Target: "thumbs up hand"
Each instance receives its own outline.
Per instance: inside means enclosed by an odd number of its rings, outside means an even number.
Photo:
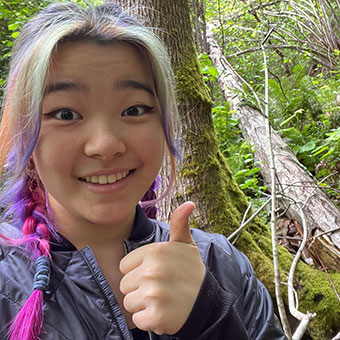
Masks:
[[[152,331],[158,334],[175,334],[185,323],[192,309],[196,299],[206,271],[197,247],[191,236],[188,224],[188,220],[195,207],[194,203],[186,202],[176,209],[171,216],[170,229],[170,237],[168,242],[160,242],[151,244],[138,248],[127,255],[121,260],[120,269],[123,275],[119,288],[124,295],[124,308],[131,313],[133,322],[139,329]]]
[[[190,216],[195,208],[195,204],[192,202],[185,202],[172,213],[170,223],[170,235],[169,242],[178,242],[190,244],[196,245],[192,238],[190,232],[189,226],[188,224]]]

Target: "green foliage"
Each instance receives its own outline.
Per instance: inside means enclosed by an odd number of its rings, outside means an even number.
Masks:
[[[47,4],[47,1],[31,0],[24,1],[16,0],[2,0],[0,3],[0,54],[2,57],[0,60],[0,86],[4,85],[8,71],[8,65],[14,40],[19,34],[19,32],[24,23],[41,8]]]
[[[213,115],[213,120],[221,151],[226,158],[229,166],[240,188],[249,196],[255,200],[261,197],[266,187],[262,185],[260,177],[260,169],[254,160],[253,149],[242,137],[241,132],[238,127],[238,120],[232,117],[233,112],[229,109],[228,104],[225,106],[217,106],[212,109]]]
[[[340,17],[340,8],[334,3],[331,8],[326,5],[323,9],[319,0],[311,1],[292,0],[291,7],[288,2],[253,1],[249,2],[238,1],[230,2],[209,0],[206,7],[208,20],[214,20],[218,40],[226,57],[234,68],[254,89],[262,102],[264,97],[264,70],[261,43],[270,28],[274,28],[265,45],[269,75],[269,109],[271,122],[274,128],[279,132],[309,173],[319,181],[331,198],[339,199],[340,139],[340,41],[337,33],[339,28],[334,20]],[[214,122],[220,143],[220,147],[228,162],[240,187],[252,198],[257,197],[263,190],[257,164],[253,160],[251,148],[246,144],[231,118],[231,112],[227,109],[221,110],[226,105],[220,101],[215,103]],[[259,106],[252,93],[244,84],[245,102],[254,107]],[[202,72],[208,72],[210,65],[201,61]],[[326,55],[323,50],[328,40],[328,46]],[[314,26],[314,31],[303,28]],[[324,177],[332,175],[332,180]],[[325,13],[333,13],[326,17]]]
[[[211,81],[215,81],[217,76],[218,76],[218,72],[214,66],[213,66],[211,61],[208,55],[206,54],[200,54],[198,57],[200,61],[201,71],[203,78],[206,82]]]
[[[316,169],[320,161],[329,160],[329,170],[333,169],[337,164],[339,159],[340,145],[339,140],[340,135],[338,127],[340,108],[337,102],[337,94],[340,87],[336,78],[325,77],[323,73],[321,72],[311,76],[306,73],[306,68],[301,64],[297,64],[292,70],[291,76],[281,80],[281,87],[276,80],[271,79],[270,86],[272,108],[273,124],[284,136],[286,140],[299,159],[312,174],[320,178],[324,172],[317,172]]]
[[[338,161],[340,157],[339,152],[340,154],[340,128],[337,128],[326,134],[327,137],[318,148],[313,148],[313,156],[317,156],[321,154],[322,154],[321,159],[324,160],[326,159],[331,161],[331,165],[335,165]]]
[[[11,55],[11,51],[15,39],[19,34],[20,30],[27,20],[32,17],[41,9],[48,5],[52,0],[27,0],[23,1],[19,0],[2,0],[0,3],[0,54],[1,56],[0,61],[0,90],[4,84],[5,84],[8,71],[9,61]],[[86,3],[91,3],[95,5],[103,3],[103,0],[74,0],[74,2],[83,5]],[[2,95],[1,89],[0,91],[0,99]]]

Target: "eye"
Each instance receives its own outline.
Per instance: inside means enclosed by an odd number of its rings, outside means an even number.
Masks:
[[[127,109],[123,111],[121,115],[124,116],[140,116],[152,110],[154,108],[144,105],[134,105],[136,106],[132,106]]]
[[[75,112],[69,109],[61,109],[50,114],[53,115],[56,119],[60,120],[69,121],[79,119],[81,119],[81,116]]]

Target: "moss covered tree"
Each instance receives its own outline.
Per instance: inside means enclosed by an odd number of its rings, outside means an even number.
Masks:
[[[175,195],[162,203],[160,210],[166,219],[175,207],[187,200],[193,200],[198,207],[191,221],[193,226],[212,232],[228,235],[238,228],[248,205],[245,195],[240,190],[232,175],[224,158],[219,150],[211,113],[212,103],[201,73],[193,39],[188,0],[117,0],[124,8],[131,8],[148,25],[155,28],[167,45],[171,57],[177,83],[177,94],[180,116],[181,144],[183,152],[183,161],[177,174],[178,175]],[[325,273],[309,267],[301,262],[296,270],[294,286],[299,297],[299,309],[304,312],[308,311],[317,313],[317,317],[312,321],[309,327],[310,338],[306,335],[305,339],[324,340],[332,339],[340,330],[340,303]],[[237,241],[236,246],[248,256],[258,277],[274,296],[274,277],[273,272],[271,238],[269,229],[258,217],[250,222]],[[286,249],[279,247],[279,254],[282,282],[286,281],[292,258]],[[331,273],[331,279],[336,287],[340,287],[340,273]],[[285,300],[287,300],[287,291],[283,282],[282,287]],[[292,328],[297,323],[291,320]]]

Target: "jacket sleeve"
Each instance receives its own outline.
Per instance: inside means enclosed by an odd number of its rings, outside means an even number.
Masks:
[[[182,340],[223,340],[227,339],[248,340],[286,340],[280,324],[273,311],[272,301],[268,292],[261,282],[256,278],[252,267],[247,257],[231,245],[224,237],[220,236],[214,242],[210,242],[205,255],[201,254],[207,268],[206,274],[196,301],[187,321],[181,329],[175,336]]]

